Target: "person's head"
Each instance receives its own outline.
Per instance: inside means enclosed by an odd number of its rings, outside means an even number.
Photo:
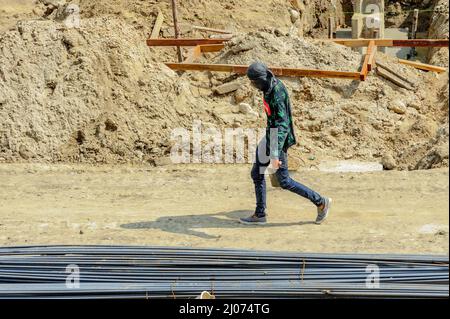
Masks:
[[[270,72],[265,64],[261,62],[253,62],[249,67],[247,71],[247,76],[251,82],[253,86],[259,90],[266,92],[270,89],[273,76],[272,72]]]

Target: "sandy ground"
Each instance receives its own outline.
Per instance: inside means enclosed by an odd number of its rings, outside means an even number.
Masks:
[[[6,31],[14,27],[19,20],[24,19],[31,18],[33,9],[36,6],[33,0],[0,0],[0,32]]]
[[[309,202],[289,192],[268,187],[270,225],[245,227],[237,222],[238,218],[250,214],[254,204],[253,185],[249,176],[250,167],[245,165],[221,166],[169,166],[156,168],[142,167],[99,167],[72,165],[41,165],[1,164],[0,169],[0,245],[63,244],[116,244],[215,247],[307,252],[320,252],[427,253],[448,254],[449,246],[449,169],[410,172],[326,173],[315,171],[297,171],[293,177],[333,198],[334,204],[329,220],[321,226],[314,225],[315,209]]]

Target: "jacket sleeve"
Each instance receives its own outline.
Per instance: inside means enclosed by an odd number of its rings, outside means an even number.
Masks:
[[[276,158],[278,159],[281,153],[287,137],[289,132],[289,121],[286,106],[284,102],[277,99],[273,105],[274,115],[275,116],[274,121],[274,125],[277,130],[277,134],[271,134],[272,137],[277,139],[274,143],[276,142],[277,147],[271,147],[271,158]]]

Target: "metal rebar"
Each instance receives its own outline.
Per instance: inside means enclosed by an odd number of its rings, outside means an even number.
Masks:
[[[156,298],[195,298],[201,291],[213,289],[216,297],[221,298],[434,298],[449,298],[448,256],[407,255],[341,254],[320,254],[269,252],[223,249],[117,246],[23,246],[19,247],[0,247],[0,299],[16,298],[43,299],[75,299]],[[67,278],[66,265],[76,264],[80,270],[80,288],[72,290],[64,286]],[[366,285],[368,264],[379,268],[379,287],[374,288]]]

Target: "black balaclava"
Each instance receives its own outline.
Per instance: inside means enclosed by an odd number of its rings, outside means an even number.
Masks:
[[[256,88],[262,91],[267,94],[271,92],[276,80],[274,75],[267,67],[264,63],[258,62],[254,62],[256,63],[251,64],[247,71],[248,78],[252,81]]]

